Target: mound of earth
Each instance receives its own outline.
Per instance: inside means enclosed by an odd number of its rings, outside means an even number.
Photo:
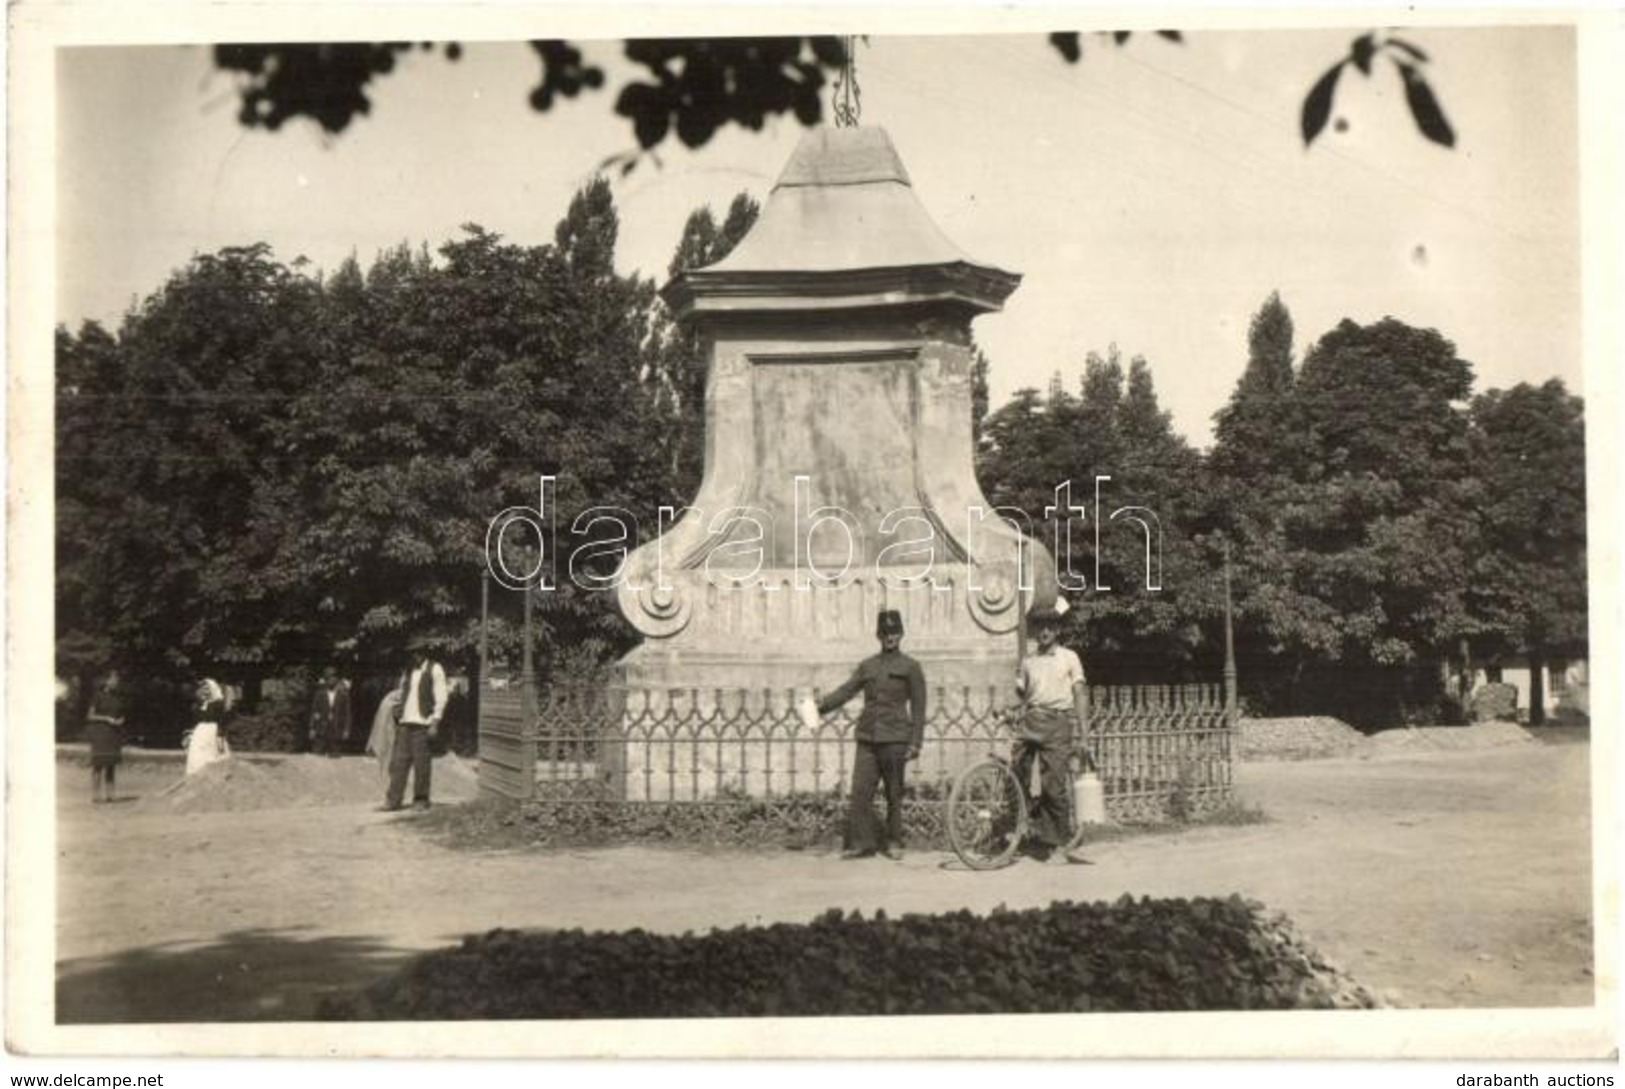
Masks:
[[[1536,738],[1526,729],[1512,722],[1485,722],[1464,726],[1432,726],[1388,729],[1368,736],[1336,718],[1325,716],[1307,716],[1263,719],[1242,719],[1238,726],[1236,758],[1245,761],[1344,759],[1368,759],[1396,753],[1481,750],[1536,742]]]
[[[1327,759],[1359,755],[1367,740],[1358,730],[1336,718],[1327,716],[1301,716],[1276,718],[1244,718],[1239,721],[1236,757],[1242,761]]]
[[[381,802],[385,786],[375,759],[351,756],[332,758],[306,754],[279,756],[239,754],[180,779],[174,787],[143,800],[144,807],[168,812],[211,812],[374,803]],[[450,753],[434,760],[433,794],[436,801],[466,801],[478,795],[477,765]]]
[[[1447,751],[1473,750],[1536,743],[1535,737],[1525,728],[1510,722],[1484,722],[1466,726],[1440,726],[1392,729],[1377,733],[1366,739],[1367,751],[1373,755],[1390,752]]]

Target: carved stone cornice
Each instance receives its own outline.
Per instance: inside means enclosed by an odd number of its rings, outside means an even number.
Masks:
[[[702,269],[689,271],[666,286],[661,293],[678,318],[703,321],[707,315],[742,312],[779,313],[788,311],[855,310],[896,307],[925,303],[964,309],[966,318],[999,310],[1021,281],[1021,275],[964,261],[944,265],[824,271],[737,271]]]

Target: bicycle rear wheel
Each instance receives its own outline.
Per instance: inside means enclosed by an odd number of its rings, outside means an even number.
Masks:
[[[987,870],[1009,865],[1026,835],[1028,819],[1024,794],[1016,776],[1008,764],[995,758],[987,758],[969,767],[956,778],[948,798],[945,820],[950,843],[955,853],[969,868]]]

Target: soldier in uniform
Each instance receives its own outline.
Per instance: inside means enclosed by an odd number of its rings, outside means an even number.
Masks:
[[[920,755],[926,712],[926,684],[920,664],[899,650],[904,631],[901,615],[895,610],[884,610],[878,614],[876,634],[882,649],[859,664],[850,679],[817,704],[820,715],[839,708],[861,690],[865,699],[855,732],[856,746],[846,845],[841,857],[849,859],[871,857],[878,852],[893,860],[902,859],[902,797],[906,764]],[[875,786],[883,785],[887,803],[887,823],[882,836],[874,809]]]

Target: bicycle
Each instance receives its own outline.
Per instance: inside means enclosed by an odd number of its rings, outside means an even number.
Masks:
[[[1034,787],[1031,791],[1015,770],[1023,749],[1037,747],[1036,742],[1017,739],[1008,758],[994,751],[956,775],[946,803],[945,822],[950,844],[961,861],[972,870],[991,870],[1009,865],[1026,839],[1042,789],[1037,758],[1029,766]],[[1068,811],[1077,815],[1075,780],[1081,770],[1096,770],[1093,756],[1080,745],[1069,754],[1067,779]],[[1069,842],[1059,849],[1068,852],[1079,846],[1086,828],[1079,822]],[[1012,717],[1003,716],[1007,725]]]

